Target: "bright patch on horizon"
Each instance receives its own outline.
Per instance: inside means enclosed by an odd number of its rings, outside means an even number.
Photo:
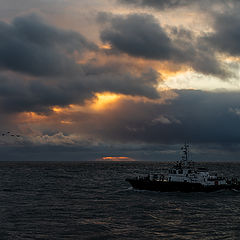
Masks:
[[[103,157],[99,160],[106,161],[137,161],[135,159],[128,157]]]
[[[72,122],[71,121],[63,120],[62,119],[61,124],[72,124]]]

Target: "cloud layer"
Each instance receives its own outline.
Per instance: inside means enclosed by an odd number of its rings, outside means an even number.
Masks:
[[[181,28],[172,28],[168,33],[158,22],[152,15],[140,14],[130,14],[132,15],[122,16],[110,17],[110,27],[106,27],[101,33],[101,38],[103,42],[108,43],[114,48],[120,51],[136,57],[142,57],[142,58],[167,61],[171,61],[178,64],[186,65],[198,72],[225,77],[228,75],[221,62],[217,58],[213,49],[209,43],[203,38],[198,38],[191,31]]]
[[[212,7],[218,5],[225,7],[230,7],[228,6],[232,4],[236,4],[239,2],[236,0],[231,0],[229,1],[223,0],[176,0],[129,0],[119,0],[120,3],[126,4],[134,6],[145,7],[149,7],[154,8],[159,10],[172,9],[178,8],[181,7],[191,7],[196,6],[202,8],[207,8],[209,11],[209,7]]]
[[[190,90],[177,91],[178,96],[163,103],[145,102],[137,102],[130,99],[120,99],[114,108],[105,111],[96,115],[88,115],[88,118],[91,123],[89,127],[87,125],[83,125],[86,132],[91,135],[95,135],[107,141],[154,143],[162,143],[162,144],[183,142],[189,140],[194,143],[199,143],[203,142],[208,143],[237,143],[240,139],[240,131],[238,130],[239,120],[239,109],[240,96],[238,92],[231,92],[227,93],[221,92],[216,93]]]
[[[0,108],[2,132],[11,132],[18,133],[23,137],[14,139],[4,134],[0,140],[0,150],[6,158],[13,159],[17,156],[23,159],[28,155],[35,156],[39,159],[51,156],[91,159],[106,157],[131,157],[135,159],[155,159],[162,156],[173,156],[178,145],[186,140],[193,142],[201,153],[203,144],[208,145],[207,150],[215,159],[222,154],[237,156],[240,139],[239,124],[240,109],[239,86],[240,25],[238,1],[214,0],[174,0],[164,1],[130,0],[106,1],[90,3],[86,1],[54,1],[49,4],[43,0],[40,4],[27,0],[21,1],[22,5],[11,0],[6,5],[0,4],[3,14],[0,20]],[[169,89],[170,81],[175,81],[177,89]],[[234,84],[235,92],[222,88]],[[211,89],[222,89],[217,91],[203,91],[211,83]],[[190,83],[181,85],[184,81],[188,81],[186,74],[191,79]],[[196,89],[191,84],[194,80]],[[204,89],[200,86],[205,83]]]
[[[40,18],[35,15],[31,15],[29,16],[19,17],[15,18],[11,24],[8,24],[4,22],[0,22],[0,35],[1,39],[0,48],[0,66],[2,69],[6,69],[14,71],[21,72],[37,76],[67,75],[76,73],[81,70],[78,67],[71,58],[67,57],[67,54],[71,54],[75,51],[81,54],[84,50],[96,50],[98,46],[86,40],[81,34],[56,28],[43,22]]]
[[[231,56],[240,56],[240,47],[239,43],[240,39],[240,18],[238,14],[234,14],[234,12],[229,12],[231,13],[215,15],[217,16],[216,17],[214,25],[214,33],[208,35],[207,38],[211,45],[213,47],[218,51],[226,53]]]
[[[31,111],[39,113],[44,112],[46,114],[53,105],[64,106],[71,104],[81,104],[86,100],[92,98],[96,92],[104,92],[108,91],[130,95],[136,95],[145,96],[151,98],[158,98],[159,94],[155,88],[159,77],[158,73],[152,69],[146,68],[142,72],[135,74],[127,70],[122,72],[121,67],[110,63],[102,66],[94,63],[94,60],[84,63],[78,63],[82,58],[82,54],[87,51],[98,55],[99,49],[95,44],[90,42],[79,33],[59,29],[45,23],[35,15],[16,18],[10,25],[2,21],[0,25],[0,35],[2,40],[0,44],[0,65],[2,70],[16,72],[11,74],[0,74],[0,95],[1,101],[0,105],[4,111],[11,112],[18,112]],[[30,75],[27,78],[24,74]]]

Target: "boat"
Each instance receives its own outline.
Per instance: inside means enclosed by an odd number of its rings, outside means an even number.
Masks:
[[[180,160],[175,163],[173,167],[169,168],[165,173],[162,171],[148,174],[147,176],[139,176],[131,178],[127,178],[126,181],[130,183],[134,189],[167,192],[174,192],[178,191],[183,192],[211,192],[221,190],[231,190],[240,191],[240,181],[236,178],[232,178],[230,179],[226,177],[220,176],[216,174],[210,174],[206,168],[196,168],[194,161],[190,159],[189,154],[189,144],[185,143],[181,149],[183,154]]]

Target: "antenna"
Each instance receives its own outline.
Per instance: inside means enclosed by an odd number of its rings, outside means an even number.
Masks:
[[[189,144],[187,144],[186,140],[184,144],[182,148],[181,146],[182,153],[183,153],[181,162],[185,165],[183,166],[190,166],[191,164],[190,158],[189,155]]]

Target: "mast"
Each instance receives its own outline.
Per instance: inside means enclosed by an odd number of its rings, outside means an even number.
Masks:
[[[194,161],[190,160],[189,153],[189,143],[188,145],[186,141],[181,149],[183,154],[182,156],[181,163],[184,165],[182,166],[189,167],[193,167],[193,162]]]

